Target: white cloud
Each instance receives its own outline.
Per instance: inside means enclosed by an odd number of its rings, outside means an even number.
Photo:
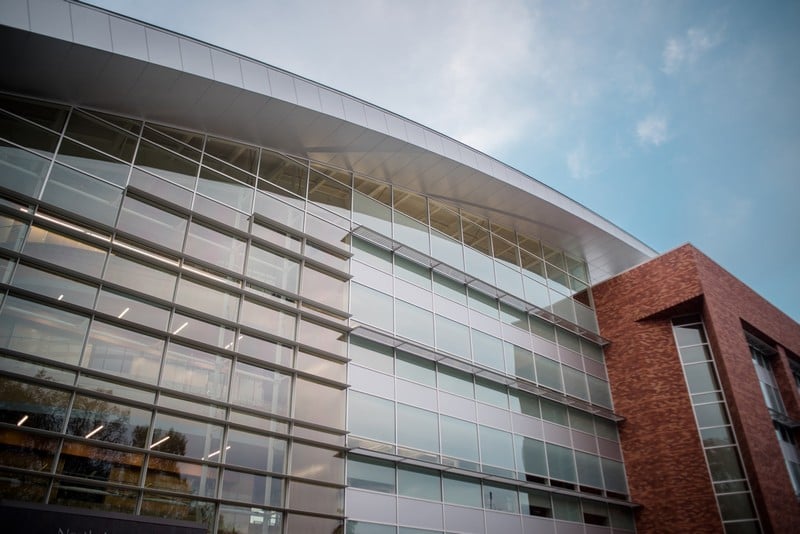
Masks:
[[[567,153],[566,160],[567,167],[572,178],[576,180],[585,180],[596,173],[586,148],[585,143],[582,142]]]
[[[647,145],[659,146],[668,140],[669,136],[667,119],[663,115],[655,114],[651,114],[639,121],[636,126],[636,135],[640,144]]]
[[[694,64],[699,57],[722,42],[722,30],[713,32],[706,29],[700,28],[690,28],[685,35],[668,39],[664,48],[662,56],[663,60],[662,70],[668,74],[674,74],[686,65]]]

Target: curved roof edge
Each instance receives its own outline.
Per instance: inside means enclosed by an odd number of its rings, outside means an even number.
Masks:
[[[273,148],[346,169],[465,207],[586,259],[595,283],[651,258],[657,252],[593,211],[529,176],[485,154],[419,124],[344,93],[274,67],[197,40],[82,3],[65,0],[5,0],[0,6],[0,41],[6,50],[16,50],[0,59],[0,89],[68,102],[206,131],[232,139]]]

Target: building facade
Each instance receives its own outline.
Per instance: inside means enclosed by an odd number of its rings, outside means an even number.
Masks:
[[[6,510],[31,521],[52,512],[85,510],[87,530],[100,516],[122,528],[138,520],[209,532],[394,534],[523,532],[590,533],[675,531],[675,522],[725,532],[776,532],[797,504],[788,473],[797,473],[797,449],[790,442],[798,415],[797,388],[787,382],[798,347],[798,325],[768,309],[761,322],[748,319],[747,399],[703,306],[666,313],[679,304],[709,302],[708,293],[672,292],[657,311],[672,340],[672,368],[677,406],[670,429],[696,463],[691,502],[673,503],[687,483],[664,462],[663,481],[674,475],[670,499],[659,496],[644,448],[664,399],[648,395],[654,412],[640,409],[629,370],[641,365],[641,344],[625,332],[643,316],[615,311],[635,298],[651,308],[645,289],[615,290],[637,273],[669,261],[654,251],[590,211],[525,175],[436,132],[329,88],[201,42],[73,1],[13,0],[0,5],[0,40],[5,51],[0,77],[0,492]],[[698,399],[683,351],[705,347],[718,400]],[[709,402],[727,419],[709,430],[694,417]],[[746,408],[756,400],[765,409],[751,416]],[[762,451],[782,462],[762,465]],[[655,455],[666,461],[680,447]],[[685,331],[700,337],[682,344]]]

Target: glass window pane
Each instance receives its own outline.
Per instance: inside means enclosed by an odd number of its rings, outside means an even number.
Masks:
[[[512,442],[512,434],[480,425],[479,430],[481,456],[481,460],[484,465],[488,465],[501,467],[510,471],[514,471],[514,452]]]
[[[237,337],[236,348],[237,352],[253,357],[266,362],[276,363],[288,367],[292,366],[293,350],[291,347],[272,341],[240,333]]]
[[[438,453],[439,449],[438,428],[438,419],[436,413],[402,404],[397,404],[397,443],[400,445],[432,452]]]
[[[79,170],[111,182],[123,188],[127,183],[130,164],[111,157],[103,153],[65,138],[62,142],[56,160]]]
[[[218,468],[201,464],[180,461],[152,456],[149,458],[145,481],[145,487],[208,497],[215,497],[218,483]]]
[[[559,391],[563,391],[563,388],[560,365],[559,363],[539,354],[534,354],[535,361],[536,373],[538,378],[539,384],[546,386]]]
[[[138,485],[144,455],[91,446],[81,443],[66,440],[63,446],[56,472],[64,475],[129,485]],[[76,490],[60,487],[58,491],[58,500],[62,503]],[[93,501],[97,502],[96,492]]]
[[[623,463],[604,458],[600,458],[606,490],[621,494],[627,494],[628,490]]]
[[[353,218],[355,223],[365,226],[383,235],[387,236],[391,235],[391,208],[363,194],[356,192],[353,197]]]
[[[674,330],[679,348],[680,347],[700,344],[706,342],[703,326],[702,324],[694,324],[690,325],[674,326],[673,330]]]
[[[337,450],[294,442],[292,446],[292,457],[290,475],[336,484],[344,484],[344,453]]]
[[[170,330],[173,336],[179,336],[190,340],[220,347],[233,347],[235,331],[227,327],[205,321],[179,313],[174,312],[171,323]]]
[[[54,164],[42,197],[43,201],[55,204],[62,208],[97,221],[108,226],[114,226],[118,211],[123,195],[123,190],[82,173],[71,169],[59,164]]]
[[[117,126],[123,126],[128,132],[116,128],[90,114],[74,109],[71,115],[65,134],[70,137],[87,144],[123,160],[131,162],[136,144],[136,137],[130,133],[138,134],[140,127],[140,122],[100,115],[104,118],[114,120]]]
[[[410,497],[436,501],[441,501],[441,481],[438,472],[432,470],[414,467],[408,467],[401,465],[397,467],[398,483],[398,494]]]
[[[515,412],[539,418],[541,416],[538,398],[526,392],[512,389],[510,392],[510,400],[511,410]]]
[[[176,277],[174,273],[153,267],[149,265],[112,253],[109,257],[108,265],[103,279],[158,298],[172,301]]]
[[[221,498],[260,505],[283,506],[283,480],[266,476],[225,469],[223,472],[221,494]]]
[[[348,478],[347,482],[348,486],[387,493],[394,493],[396,492],[394,463],[373,459],[360,457],[350,457],[347,462]]]
[[[506,367],[510,373],[518,377],[524,378],[534,382],[536,381],[533,353],[531,351],[513,344],[505,342],[503,345],[506,363]]]
[[[270,250],[253,245],[250,249],[247,265],[246,275],[255,279],[259,282],[297,293],[299,277],[299,263],[295,260],[285,257]]]
[[[322,205],[341,216],[349,218],[350,214],[351,200],[351,189],[348,187],[322,174],[312,170],[310,174],[308,199]]]
[[[434,317],[435,323],[437,347],[439,349],[462,357],[466,359],[471,359],[470,334],[468,326],[436,314]]]
[[[296,361],[295,368],[315,376],[344,383],[347,381],[346,372],[346,362],[337,361],[308,353],[304,351],[298,351]]]
[[[0,112],[0,136],[17,144],[33,150],[46,156],[52,155],[55,150],[58,139],[56,134],[28,121],[20,119],[9,114]],[[35,114],[30,114],[28,110],[19,108],[15,103],[5,109],[22,116],[29,120],[57,131],[61,130],[66,113],[59,113],[57,122],[48,120],[39,122]],[[4,107],[8,101],[3,97]]]
[[[351,390],[348,401],[349,421],[348,427],[352,434],[390,443],[395,443],[395,424],[394,403],[390,401]]]
[[[575,462],[574,462],[572,450],[553,444],[547,443],[546,448],[550,477],[571,482],[576,482]]]
[[[151,418],[151,411],[132,407],[122,404],[84,395],[76,395],[70,414],[67,432],[72,435],[136,447],[144,447]]]
[[[160,413],[156,417],[152,439],[148,448],[154,451],[179,455],[197,459],[220,461],[222,433],[222,426]]]
[[[298,341],[327,352],[344,357],[347,351],[346,333],[303,319],[301,319],[298,336]]]
[[[298,230],[302,230],[305,215],[303,210],[281,201],[272,195],[259,190],[256,195],[254,212],[269,220],[285,225],[290,228]],[[259,180],[258,185],[260,190],[263,188],[264,182]]]
[[[695,406],[694,408],[697,419],[698,427],[702,428],[707,427],[714,427],[728,424],[728,419],[725,412],[723,403],[714,403]]]
[[[739,462],[736,446],[733,447],[726,447],[707,449],[706,453],[708,460],[710,472],[714,481],[731,480],[735,480],[745,478]]]
[[[105,250],[84,243],[58,233],[35,226],[32,226],[23,250],[24,253],[63,268],[67,268],[87,275],[99,277],[102,270],[106,254]]]
[[[294,315],[277,310],[257,303],[248,299],[243,300],[240,322],[245,325],[265,333],[276,335],[289,339],[294,339],[295,335],[295,326],[296,318]]]
[[[301,250],[301,240],[285,231],[272,228],[263,224],[258,221],[254,221],[252,227],[252,234],[257,237],[283,248],[299,253]]]
[[[530,473],[544,477],[548,476],[544,442],[535,439],[524,437],[519,435],[515,435],[514,440],[517,463],[517,470],[526,473]]]
[[[531,489],[520,489],[520,498],[521,512],[530,516],[545,517],[552,517],[553,513],[551,500],[549,494],[543,491],[539,491]]]
[[[77,364],[89,324],[89,318],[12,296],[5,298],[0,316],[0,347],[70,364]]]
[[[166,329],[169,318],[169,309],[155,306],[139,299],[105,289],[100,292],[97,302],[96,310],[116,317],[120,319],[162,330]]]
[[[506,386],[501,385],[484,379],[478,378],[476,380],[476,397],[479,401],[497,406],[498,407],[507,410],[508,408],[508,394]]]
[[[153,383],[157,381],[165,341],[161,339],[131,331],[99,321],[95,321],[92,326],[85,351],[82,366],[130,378]]]
[[[542,398],[540,401],[542,416],[543,419],[550,422],[559,424],[564,426],[568,426],[568,412],[567,407],[561,404]]]
[[[298,377],[296,381],[294,394],[295,398],[295,418],[335,428],[344,428],[346,391],[321,384]]]
[[[489,367],[503,371],[505,370],[504,366],[503,345],[500,339],[477,330],[472,329],[472,334],[473,354],[476,362]]]
[[[586,485],[601,488],[603,487],[603,481],[601,471],[600,458],[596,456],[578,451],[575,451],[575,456],[579,481],[580,485]]]
[[[353,283],[352,286],[351,312],[356,319],[360,321],[377,327],[389,332],[392,332],[394,328],[393,313],[393,300],[391,296],[380,292],[357,283]]]
[[[556,494],[552,494],[551,496],[553,504],[553,514],[556,519],[577,522],[582,522],[583,520],[579,499],[574,497]]]
[[[698,364],[685,365],[684,368],[690,393],[699,393],[711,391],[716,391],[720,389],[715,376],[712,363],[696,363]]]
[[[496,510],[513,513],[519,513],[519,502],[517,492],[513,487],[484,483],[483,490],[484,508],[492,510]]]
[[[230,402],[236,404],[253,408],[280,415],[289,415],[289,403],[291,391],[291,376],[275,371],[254,366],[240,361],[235,364]]]
[[[49,160],[0,140],[0,185],[31,197],[38,197],[45,176],[49,168]],[[0,113],[0,118],[4,115]]]
[[[587,387],[586,376],[584,373],[569,366],[563,365],[562,368],[565,388],[565,392],[570,395],[586,400],[590,399],[589,398]]]
[[[608,382],[592,376],[590,375],[585,375],[588,383],[591,402],[597,404],[610,408],[612,407],[610,391]]]
[[[177,184],[193,190],[194,188],[198,171],[198,164],[142,139],[137,152],[135,164],[140,167]]]
[[[252,186],[227,177],[221,173],[213,170],[203,165],[200,170],[197,192],[224,203],[235,208],[249,213],[252,209],[254,190]],[[244,177],[242,174],[236,173],[238,178]],[[224,166],[218,163],[214,166]]]
[[[343,511],[343,501],[344,493],[343,489],[321,486],[293,481],[290,484],[289,501],[288,506],[295,509],[326,514],[336,514],[341,515]],[[337,532],[341,527],[341,521],[323,520],[330,525],[326,530],[300,527],[290,519],[288,532],[329,533]],[[313,518],[319,522],[321,518]]]
[[[187,278],[183,278],[179,281],[175,301],[176,303],[212,315],[224,318],[232,321],[236,320],[239,304],[239,299],[238,295],[221,291],[206,285],[198,283]]]
[[[439,366],[438,371],[438,376],[439,388],[445,391],[474,399],[474,389],[472,376],[465,372],[443,366]]]
[[[424,384],[435,388],[436,382],[435,363],[398,350],[396,358],[396,376]]]
[[[386,373],[392,373],[394,361],[392,349],[383,345],[358,337],[351,337],[350,344],[350,357],[352,362]]]
[[[0,376],[0,422],[11,424],[25,428],[36,428],[58,432],[62,431],[68,403],[71,395],[66,392],[23,382]]]
[[[477,432],[477,428],[475,424],[465,421],[445,416],[440,417],[442,448],[442,454],[475,462],[479,461]]]
[[[400,300],[396,300],[395,305],[396,312],[397,334],[406,338],[423,343],[430,346],[434,346],[433,314],[426,310]]]
[[[482,507],[482,490],[480,482],[475,479],[444,474],[442,478],[444,491],[444,501],[451,504],[455,504],[480,508]]]
[[[187,223],[184,217],[168,212],[131,197],[125,197],[117,226],[122,230],[133,234],[173,250],[181,250]]]
[[[16,251],[20,250],[28,227],[27,223],[7,216],[0,212],[0,247]]]
[[[224,460],[226,464],[254,469],[281,473],[286,471],[286,462],[287,444],[285,440],[229,428],[224,453]]]
[[[302,277],[302,286],[301,293],[304,298],[308,298],[336,309],[341,310],[347,310],[347,296],[348,284],[346,280],[342,280],[306,265],[303,270]]]
[[[189,225],[189,232],[186,240],[185,251],[188,254],[217,266],[240,273],[243,269],[246,242],[233,236],[218,231],[193,222]]]
[[[249,507],[244,507],[240,508],[227,505],[221,505],[219,515],[220,517],[218,530],[219,534],[236,534],[246,532],[251,532],[261,534],[280,534],[283,530],[283,517],[281,512],[272,510],[264,510],[259,508]]]
[[[61,301],[74,303],[80,306],[91,308],[94,304],[97,287],[83,283],[25,265],[20,263],[15,270],[13,282],[14,286],[47,296]]]
[[[168,348],[161,377],[161,386],[217,400],[226,400],[230,375],[231,362],[229,358],[172,343]]]

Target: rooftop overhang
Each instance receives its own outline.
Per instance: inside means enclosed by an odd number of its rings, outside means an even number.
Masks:
[[[0,44],[5,52],[0,58],[0,90],[26,94],[208,132],[247,143],[264,146],[350,170],[463,207],[587,259],[593,283],[605,279],[655,256],[655,251],[595,213],[540,182],[476,150],[414,122],[350,96],[295,75],[205,43],[83,4],[56,0],[6,0],[0,12]]]

